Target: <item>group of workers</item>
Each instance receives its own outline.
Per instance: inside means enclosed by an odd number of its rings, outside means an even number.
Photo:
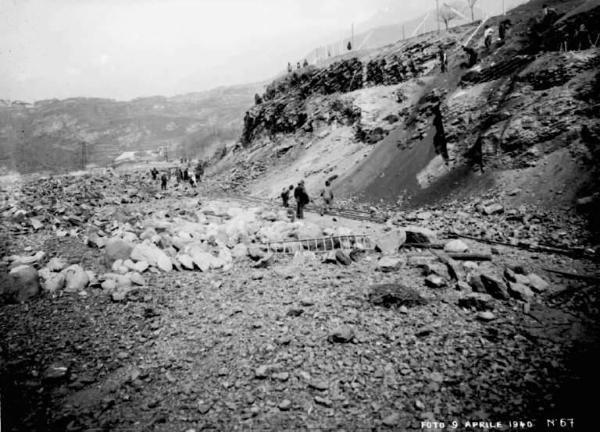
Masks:
[[[200,160],[193,170],[190,163],[180,167],[171,168],[164,171],[162,173],[154,166],[150,171],[150,175],[153,181],[160,180],[161,190],[166,190],[168,185],[169,180],[173,177],[176,179],[178,185],[181,183],[189,182],[191,187],[196,188],[204,173],[204,163]]]
[[[295,215],[297,219],[304,219],[304,209],[311,201],[306,188],[304,180],[301,180],[294,189],[293,184],[288,187],[284,187],[280,195],[282,202],[283,208],[289,208],[291,195],[293,190],[293,197],[296,203],[296,213]],[[327,180],[324,187],[321,191],[320,195],[323,200],[323,204],[320,211],[321,216],[329,212],[333,203],[334,196],[332,191],[331,182]]]
[[[477,64],[479,57],[477,50],[467,45],[463,45],[462,48],[467,57],[466,61],[460,64],[460,68],[470,68]],[[505,19],[500,22],[498,28],[498,39],[502,44],[506,38],[508,29],[513,25],[509,19]],[[488,25],[485,25],[484,30],[484,44],[487,50],[490,51],[493,45],[493,38],[494,32],[493,28]],[[442,73],[446,73],[448,70],[448,57],[444,47],[440,45],[437,58],[438,57]]]
[[[299,70],[310,65],[309,64],[307,60],[306,58],[301,65],[301,62],[299,60],[296,65],[296,69]],[[293,67],[291,63],[289,62],[288,61],[287,69],[288,73],[292,73],[293,71]]]
[[[555,24],[560,16],[556,10],[544,4],[541,17],[535,18],[529,23],[528,34],[532,50],[536,52],[543,48],[566,51],[571,50],[583,50],[588,49],[597,44],[598,36],[595,42],[585,23],[580,20],[576,23],[568,22],[563,23],[560,27],[556,28]],[[471,68],[477,64],[479,57],[477,50],[465,44],[461,47],[467,57],[466,61],[460,64],[460,68]],[[503,44],[507,38],[508,32],[513,24],[510,19],[502,19],[498,25],[498,43]],[[487,23],[484,27],[484,45],[488,53],[494,48],[494,29]],[[448,57],[444,47],[440,46],[437,55],[442,74],[448,71]]]

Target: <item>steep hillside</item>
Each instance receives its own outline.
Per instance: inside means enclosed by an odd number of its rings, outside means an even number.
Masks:
[[[222,88],[200,93],[171,97],[148,97],[125,102],[103,99],[81,98],[42,101],[31,104],[27,104],[4,101],[0,107],[0,166],[22,172],[79,169],[85,164],[105,165],[110,163],[123,152],[147,150],[160,151],[167,150],[168,155],[190,157],[212,152],[218,147],[237,139],[242,129],[242,114],[262,86],[256,85]]]
[[[536,25],[535,18],[542,18],[542,1],[534,0],[511,11],[504,17],[493,17],[485,23],[496,29],[501,20],[509,18],[513,25],[505,42],[495,40],[490,51],[484,46],[482,25],[476,23],[455,28],[447,32],[428,34],[363,54],[346,55],[322,68],[309,67],[277,80],[268,87],[262,102],[247,112],[240,146],[226,157],[222,166],[238,165],[233,174],[226,174],[223,180],[259,196],[276,197],[283,186],[305,178],[309,191],[319,191],[325,179],[333,179],[338,196],[389,206],[410,202],[420,204],[467,194],[483,194],[498,185],[513,185],[512,178],[527,186],[519,197],[551,205],[572,203],[576,197],[593,191],[593,171],[597,165],[597,138],[600,130],[597,96],[600,51],[596,48],[579,50],[571,36],[569,52],[558,51],[560,35],[584,22],[592,30],[600,11],[597,2],[573,1],[548,2],[565,16],[553,26]],[[468,41],[479,53],[479,62],[469,70],[461,64],[467,60],[460,45]],[[445,130],[446,146],[435,140],[434,115],[436,106],[440,107],[441,121]],[[442,45],[449,56],[449,72],[441,73],[436,55]],[[571,167],[561,176],[554,175],[566,167]],[[597,30],[593,30],[592,39],[597,38]]]

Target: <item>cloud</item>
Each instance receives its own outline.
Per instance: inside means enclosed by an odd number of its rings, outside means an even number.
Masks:
[[[76,76],[81,74],[82,73],[81,69],[73,67],[68,67],[65,69],[65,73],[70,76]]]
[[[104,53],[94,58],[93,62],[91,63],[95,66],[104,66],[108,64],[111,58],[109,55]]]

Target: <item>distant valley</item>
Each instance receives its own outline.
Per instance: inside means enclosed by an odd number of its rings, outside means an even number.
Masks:
[[[60,172],[74,170],[93,165],[109,165],[120,155],[126,152],[150,151],[168,157],[206,157],[219,148],[238,139],[242,131],[244,112],[254,104],[254,94],[262,92],[261,83],[228,87],[223,87],[207,91],[171,97],[147,97],[127,101],[93,98],[77,98],[39,101],[32,104],[4,100],[0,102],[0,171],[18,171],[22,173],[41,171]]]

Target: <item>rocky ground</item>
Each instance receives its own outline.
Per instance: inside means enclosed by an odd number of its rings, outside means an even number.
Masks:
[[[385,224],[309,214],[303,222],[294,221],[272,204],[209,195],[210,183],[198,192],[181,187],[162,193],[139,173],[23,182],[2,192],[4,306],[0,308],[0,360],[3,424],[6,430],[355,430],[366,429],[419,430],[423,421],[458,421],[459,430],[480,430],[467,421],[532,421],[531,430],[547,430],[546,419],[571,418],[582,427],[593,411],[593,400],[581,396],[595,387],[599,303],[597,254],[578,216],[502,206],[492,198],[478,202],[454,202],[435,208],[385,214]]]

